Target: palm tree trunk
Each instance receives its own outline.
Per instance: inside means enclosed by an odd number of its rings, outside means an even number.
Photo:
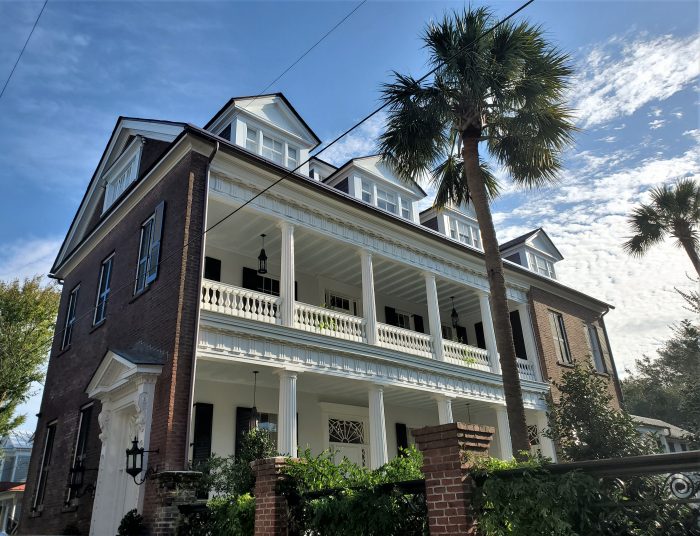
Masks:
[[[479,164],[478,139],[464,135],[463,140],[462,153],[467,183],[481,233],[485,256],[485,263],[490,287],[492,315],[500,361],[511,439],[512,449],[516,459],[522,459],[521,452],[527,452],[530,448],[514,344],[507,301],[503,267],[485,185]]]
[[[685,250],[693,265],[699,277],[700,277],[700,258],[697,251],[694,246],[692,240],[686,239],[681,239],[680,241],[684,250]]]

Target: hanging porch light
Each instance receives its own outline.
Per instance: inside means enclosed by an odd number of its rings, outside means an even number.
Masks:
[[[256,399],[257,377],[259,371],[255,370],[257,371],[253,371],[254,377],[253,401],[253,405],[251,409],[251,413],[249,421],[249,430],[253,430],[258,428],[259,420],[256,404]]]
[[[267,274],[267,256],[264,247],[264,240],[267,234],[261,234],[262,243],[262,247],[260,253],[258,257],[259,264],[258,271],[259,274]]]
[[[456,328],[459,324],[459,316],[455,308],[454,303],[454,296],[451,296],[452,304],[451,320],[453,328]]]

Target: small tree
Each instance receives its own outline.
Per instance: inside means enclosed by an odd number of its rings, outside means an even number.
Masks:
[[[558,404],[550,399],[548,416],[549,427],[543,434],[557,442],[564,457],[570,461],[590,460],[650,454],[658,452],[658,446],[652,437],[640,434],[632,417],[626,412],[614,409],[610,404],[612,396],[608,391],[605,380],[595,373],[590,365],[586,366],[579,365],[563,374],[563,382],[555,384],[560,392]]]
[[[60,294],[55,284],[42,286],[40,275],[23,281],[15,280],[8,282],[0,281],[0,436],[4,436],[24,422],[25,415],[15,415],[16,407],[32,396],[31,383],[43,381],[44,376],[43,366],[46,361],[51,344]]]

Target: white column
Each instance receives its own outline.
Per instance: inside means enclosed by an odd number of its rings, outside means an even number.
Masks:
[[[278,433],[278,451],[280,455],[293,457],[297,457],[297,447],[298,443],[297,436],[297,373],[293,371],[283,370],[278,372],[279,380]]]
[[[535,375],[538,380],[542,380],[543,378],[541,371],[540,363],[530,315],[529,311],[529,307],[527,303],[519,304],[517,308],[519,314],[522,328],[525,347],[528,361],[533,365],[535,371]]]
[[[488,293],[482,292],[478,292],[482,322],[486,349],[487,350],[492,372],[500,374],[500,366],[495,334],[491,312],[490,301]]]
[[[497,430],[500,448],[501,459],[505,460],[509,460],[513,458],[510,430],[506,407],[504,406],[497,406],[496,410],[497,426]]]
[[[433,346],[435,357],[438,361],[444,361],[444,354],[440,315],[436,284],[435,275],[429,272],[424,272],[427,300],[429,323],[430,334],[432,338]]]
[[[2,519],[0,522],[0,529],[4,531],[7,529],[7,525],[9,514],[9,506],[8,501],[4,501],[0,503],[0,504],[2,508]]]
[[[454,422],[452,410],[452,398],[442,395],[436,395],[435,398],[437,402],[439,419],[439,424],[446,424]]]
[[[372,469],[377,469],[388,462],[386,431],[384,411],[383,392],[383,387],[376,385],[371,385],[369,391],[369,414],[370,436],[370,460]]]
[[[283,326],[294,327],[295,286],[294,247],[294,229],[293,225],[283,220],[279,225],[281,232],[281,263],[280,286],[281,310],[282,322]]]
[[[377,330],[376,305],[373,272],[373,265],[372,254],[363,248],[360,252],[362,269],[362,296],[363,316],[365,321],[367,344],[377,344],[378,334]]]
[[[557,459],[555,446],[553,440],[547,437],[544,437],[542,433],[548,428],[548,422],[545,410],[537,413],[537,426],[539,437],[541,451],[543,456],[550,458],[556,462]]]

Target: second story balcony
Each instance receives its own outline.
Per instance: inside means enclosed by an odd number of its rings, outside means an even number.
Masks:
[[[205,277],[202,284],[201,310],[256,322],[271,324],[326,337],[370,345],[428,360],[445,362],[486,373],[501,374],[492,323],[488,293],[480,289],[459,284],[427,270],[400,263],[373,251],[324,236],[307,227],[244,209],[234,225],[226,222],[207,235]],[[540,381],[534,340],[527,303],[511,301],[510,305],[519,372],[523,380]],[[227,206],[213,200],[210,204],[210,220],[217,221],[226,214]],[[261,267],[260,255],[267,259]]]

